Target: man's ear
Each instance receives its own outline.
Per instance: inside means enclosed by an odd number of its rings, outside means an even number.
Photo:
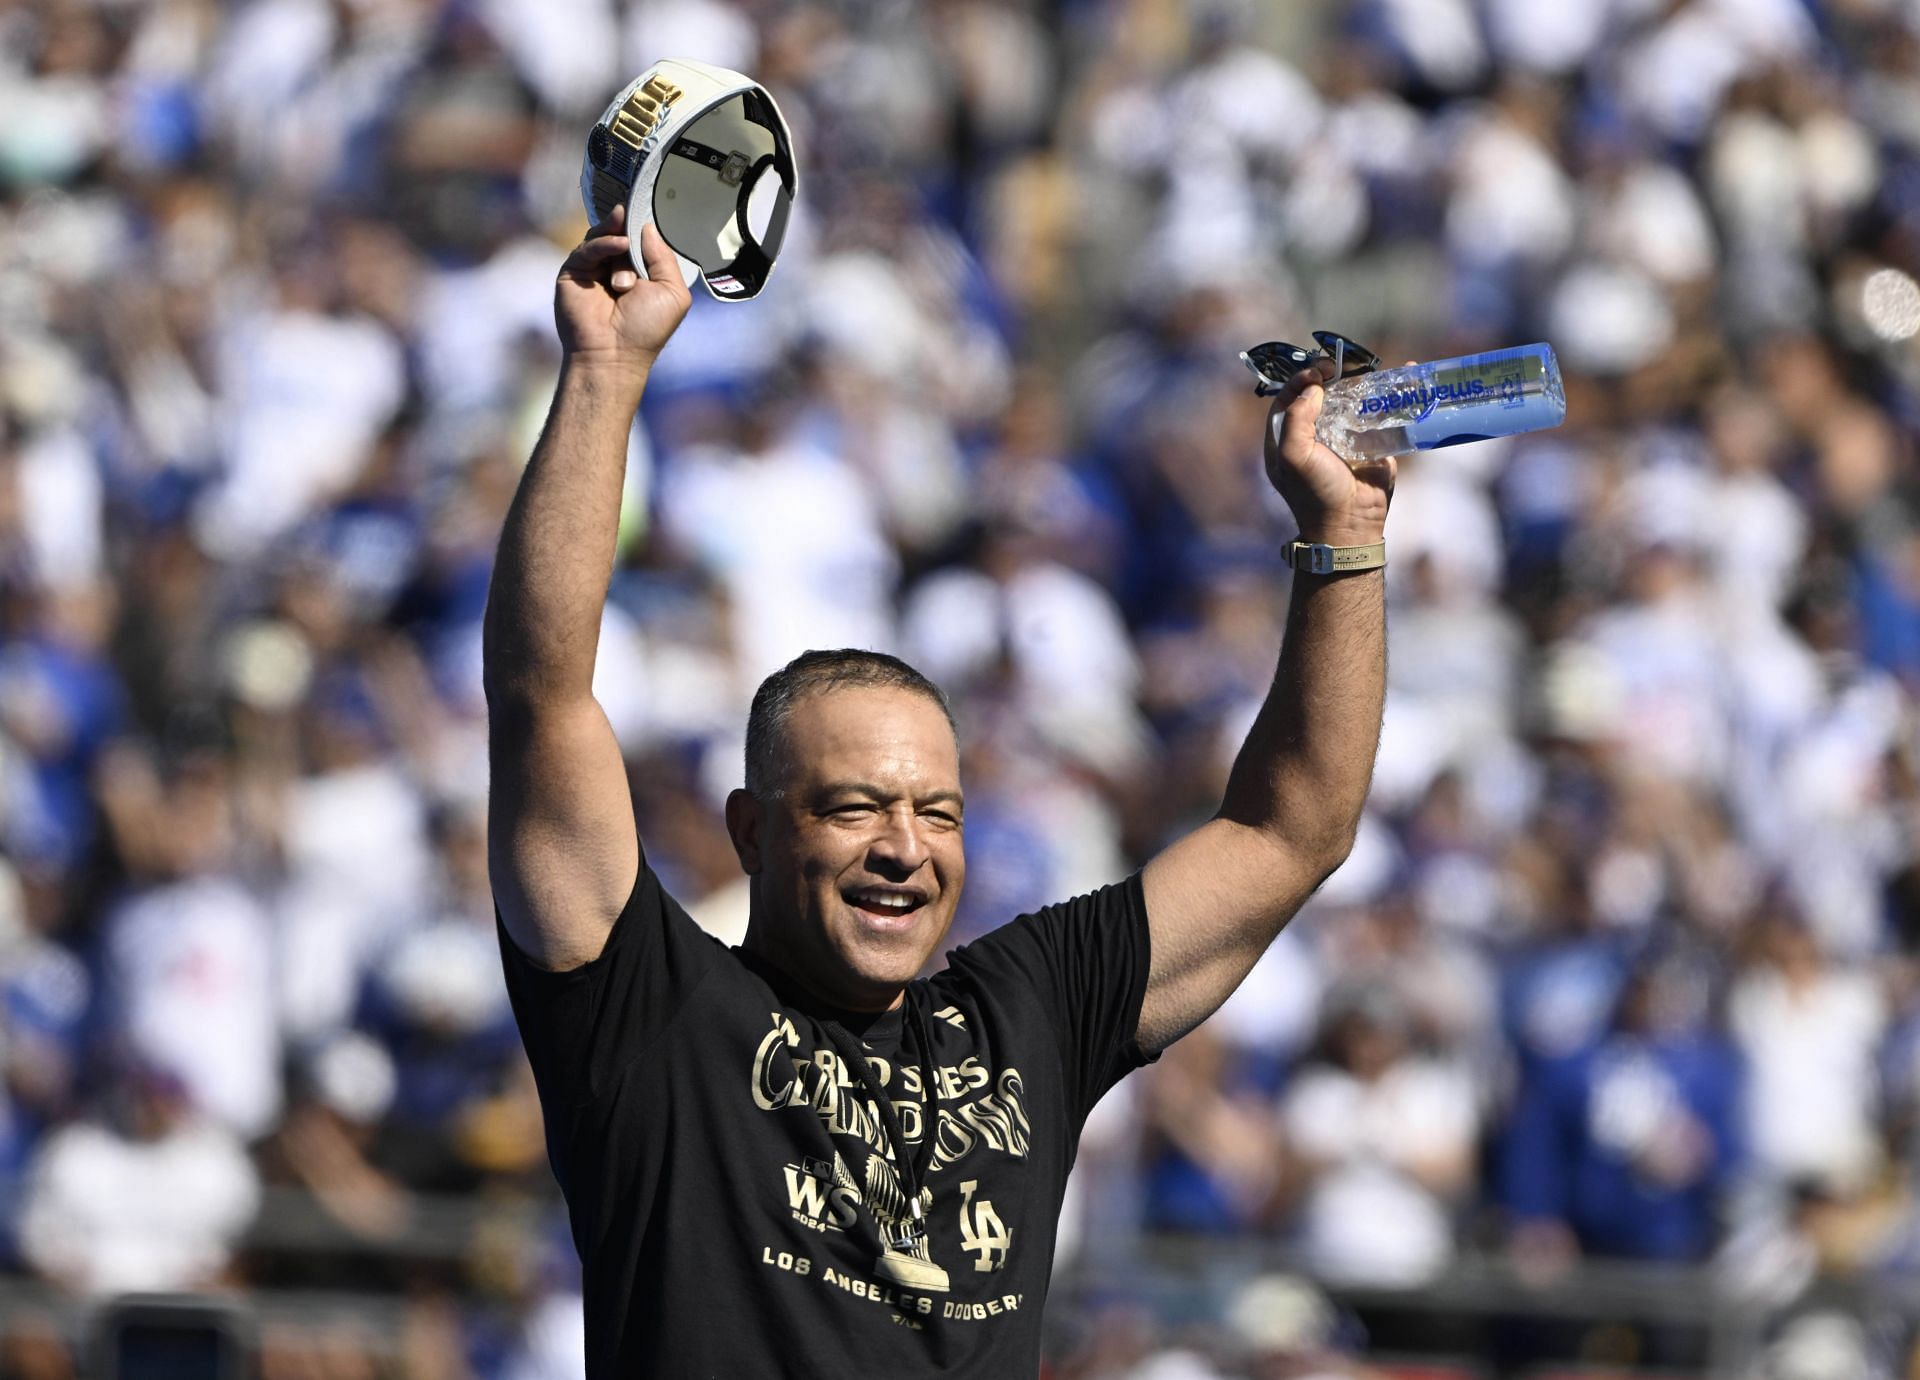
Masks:
[[[734,789],[725,803],[725,819],[728,832],[743,871],[749,876],[757,876],[762,869],[761,842],[762,812],[758,799],[745,789]]]

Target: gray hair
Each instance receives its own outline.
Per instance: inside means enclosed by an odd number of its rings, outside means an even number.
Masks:
[[[748,718],[745,757],[745,786],[755,796],[766,800],[779,796],[785,725],[793,709],[804,698],[814,693],[843,688],[898,688],[923,695],[939,706],[957,737],[957,727],[947,698],[937,685],[899,658],[883,653],[857,649],[808,650],[765,679],[755,693]]]

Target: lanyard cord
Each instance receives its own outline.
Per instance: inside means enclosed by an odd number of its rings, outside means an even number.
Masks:
[[[922,1180],[929,1171],[934,1153],[936,1100],[934,1077],[936,1072],[930,1028],[924,1012],[908,996],[903,996],[919,1043],[924,1102],[922,1139],[917,1151],[910,1153],[896,1109],[875,1080],[861,1044],[835,1020],[827,1019],[821,1023],[846,1065],[850,1064],[863,1089],[873,1101],[884,1127],[901,1182],[909,1219],[907,1231],[910,1238],[925,1235],[924,1209],[920,1199]]]

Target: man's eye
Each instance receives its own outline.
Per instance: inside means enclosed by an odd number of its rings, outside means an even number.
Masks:
[[[922,812],[923,817],[942,827],[957,827],[960,822],[958,817],[948,812],[935,810]]]
[[[878,807],[867,803],[836,806],[829,813],[838,816],[848,816],[873,813]]]

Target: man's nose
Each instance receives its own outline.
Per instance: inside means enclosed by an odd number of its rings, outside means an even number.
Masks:
[[[915,871],[928,859],[929,852],[925,830],[917,815],[910,808],[888,811],[880,830],[871,841],[869,851],[871,863],[903,878]]]

